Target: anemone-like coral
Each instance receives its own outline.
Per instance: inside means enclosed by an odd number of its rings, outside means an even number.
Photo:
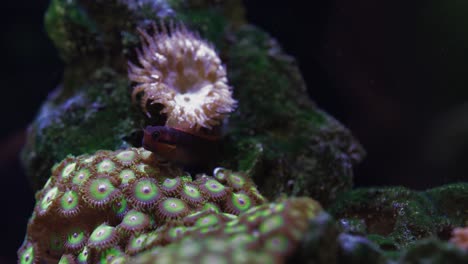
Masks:
[[[131,234],[134,233],[140,232],[150,227],[150,220],[149,216],[145,214],[135,210],[132,210],[127,213],[126,214],[122,221],[117,227],[124,232]]]
[[[65,234],[65,243],[64,241],[65,249],[66,251],[75,253],[81,251],[87,243],[88,237],[83,228],[72,228],[67,232]]]
[[[161,191],[160,191],[155,179],[147,177],[137,179],[131,182],[129,186],[124,190],[129,198],[129,202],[136,208],[138,208],[144,211],[150,211],[156,204],[159,200],[161,196]]]
[[[195,233],[205,236],[215,233],[227,222],[237,219],[238,214],[264,202],[258,202],[250,190],[254,185],[250,178],[241,175],[242,181],[247,183],[242,189],[227,181],[223,183],[213,177],[205,175],[196,175],[195,179],[171,165],[161,165],[152,153],[141,148],[131,148],[126,150],[114,151],[100,151],[92,155],[84,155],[76,157],[70,156],[52,168],[52,175],[42,190],[35,195],[37,200],[33,215],[29,221],[25,243],[18,252],[19,262],[24,263],[59,262],[76,261],[80,263],[94,263],[112,258],[124,261],[127,257],[157,246],[163,246],[181,239],[182,235]],[[234,196],[239,196],[243,202],[238,199],[232,202]],[[226,175],[235,173],[225,170]],[[241,207],[237,210],[229,209]]]
[[[213,46],[188,29],[184,25],[170,26],[169,31],[162,22],[160,28],[153,24],[153,36],[143,29],[139,30],[143,47],[137,51],[138,59],[141,67],[129,62],[129,79],[137,83],[132,92],[133,101],[137,100],[137,95],[142,91],[141,106],[144,112],[150,115],[146,104],[160,104],[164,107],[161,112],[167,116],[166,125],[187,131],[197,131],[202,127],[210,129],[219,124],[228,114],[234,110],[236,103],[232,96],[232,90],[227,81],[226,70],[222,63]]]
[[[94,249],[97,251],[102,251],[102,250],[110,248],[114,246],[119,242],[120,238],[118,233],[115,227],[107,225],[108,224],[101,224],[93,230],[88,240],[87,245],[90,249]]]
[[[167,198],[162,201],[158,204],[159,219],[170,220],[176,219],[180,219],[186,215],[189,211],[189,207],[183,200],[176,198]]]
[[[19,250],[18,251],[18,263],[23,264],[38,263],[40,257],[38,256],[39,250],[36,244],[25,240],[23,244]]]
[[[78,214],[80,209],[79,198],[79,196],[77,192],[73,190],[67,190],[62,196],[60,200],[59,211],[59,213],[65,217],[70,217],[74,216]]]

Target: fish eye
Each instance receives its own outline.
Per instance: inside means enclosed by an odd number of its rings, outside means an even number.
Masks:
[[[160,132],[158,131],[156,131],[152,133],[152,137],[155,141],[156,140],[159,138],[160,134]]]

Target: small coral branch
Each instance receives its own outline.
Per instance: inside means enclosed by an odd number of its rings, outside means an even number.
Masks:
[[[141,100],[141,107],[146,114],[150,115],[146,104],[160,104],[164,107],[161,112],[167,116],[166,125],[185,130],[197,131],[202,127],[210,129],[214,126],[219,125],[226,116],[235,109],[236,102],[232,97],[232,90],[227,81],[226,70],[212,45],[207,42],[181,24],[175,26],[172,22],[168,30],[162,22],[160,27],[153,24],[153,35],[142,29],[139,29],[142,45],[141,50],[137,50],[139,66],[129,62],[129,79],[137,83],[133,90],[132,97],[136,103],[138,93],[143,93]]]

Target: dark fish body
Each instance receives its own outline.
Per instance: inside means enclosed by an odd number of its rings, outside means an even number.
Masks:
[[[173,163],[187,166],[198,165],[202,165],[206,164],[214,158],[218,153],[220,137],[208,135],[197,135],[174,128],[166,126],[149,126],[144,129],[144,134],[142,144],[144,148]]]

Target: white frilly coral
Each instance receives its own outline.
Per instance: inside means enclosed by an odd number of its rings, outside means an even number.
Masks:
[[[171,26],[169,31],[163,24],[159,28],[153,25],[153,36],[143,30],[139,30],[142,41],[142,50],[137,50],[138,60],[141,66],[137,66],[129,62],[129,79],[139,84],[134,87],[132,97],[135,102],[140,91],[144,93],[141,99],[141,106],[144,112],[149,115],[147,108],[147,102],[153,104],[157,103],[165,106],[161,112],[167,115],[167,121],[166,125],[182,129],[196,131],[203,127],[210,129],[220,123],[236,107],[236,101],[232,97],[232,88],[227,84],[226,71],[212,45],[203,40],[196,34],[186,29],[183,25]]]

